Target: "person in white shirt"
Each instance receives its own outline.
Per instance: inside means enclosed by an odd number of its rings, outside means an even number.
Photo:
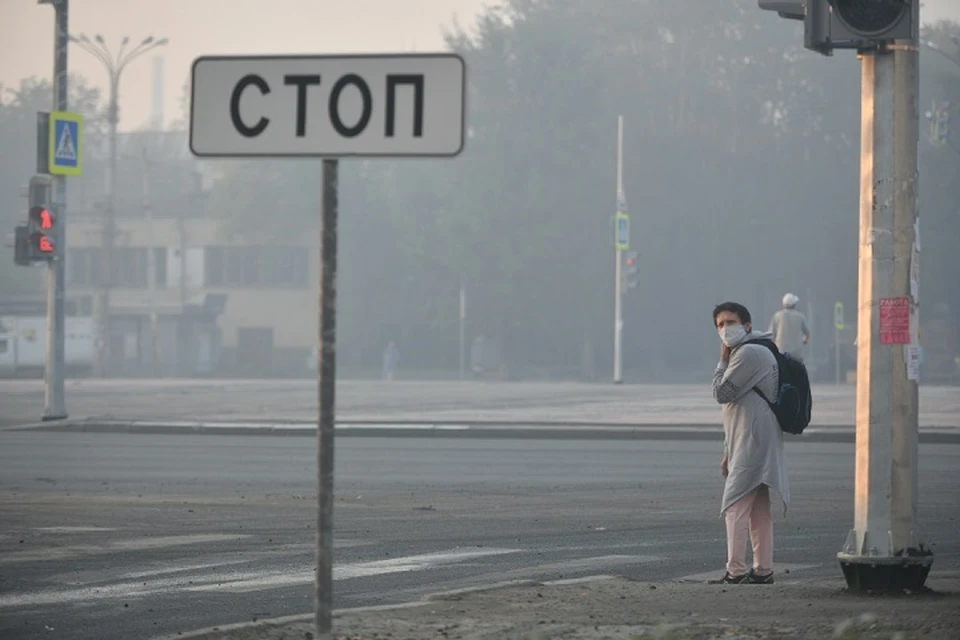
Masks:
[[[809,332],[804,315],[795,309],[799,301],[797,296],[791,293],[787,293],[782,300],[783,309],[775,313],[770,323],[769,332],[773,334],[773,339],[781,353],[787,354],[793,359],[803,363],[803,345],[806,345],[809,339]]]

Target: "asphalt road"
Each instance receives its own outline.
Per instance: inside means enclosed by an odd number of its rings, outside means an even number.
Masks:
[[[471,423],[581,423],[683,425],[720,424],[720,409],[709,392],[712,371],[705,371],[703,385],[622,385],[563,382],[392,382],[344,380],[337,383],[336,411],[339,421],[367,421]],[[66,407],[71,419],[113,417],[118,419],[248,421],[316,420],[317,413],[317,382],[308,380],[112,380],[78,379],[66,383]],[[0,380],[0,427],[40,421],[44,405],[44,388],[41,380]],[[855,414],[855,386],[814,386],[812,426],[853,426]],[[956,387],[920,387],[920,427],[960,427],[960,391]]]
[[[0,432],[0,638],[124,639],[312,611],[312,578],[315,526],[315,458],[313,444],[292,438]],[[615,573],[650,582],[721,572],[726,547],[719,512],[718,443],[650,441],[610,442],[378,439],[338,440],[336,463],[335,607],[408,601],[431,592],[517,579],[546,580]],[[777,560],[781,581],[795,577],[840,576],[835,558],[852,520],[853,445],[790,443],[788,452],[793,498],[787,519],[777,518]],[[956,501],[960,445],[921,446],[919,523],[935,552],[934,571],[960,568],[960,504]]]

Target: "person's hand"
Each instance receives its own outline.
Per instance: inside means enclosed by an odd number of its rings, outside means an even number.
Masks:
[[[730,357],[731,351],[730,347],[726,346],[725,344],[721,344],[721,362],[728,362]]]
[[[724,456],[721,462],[721,473],[724,478],[727,478],[729,472],[728,467],[728,460],[726,456]]]

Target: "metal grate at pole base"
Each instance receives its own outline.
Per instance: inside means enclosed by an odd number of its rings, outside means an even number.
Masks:
[[[849,590],[858,593],[910,595],[927,591],[925,583],[930,571],[933,560],[933,553],[924,547],[907,549],[904,553],[892,556],[861,556],[843,553],[838,553],[838,560]]]

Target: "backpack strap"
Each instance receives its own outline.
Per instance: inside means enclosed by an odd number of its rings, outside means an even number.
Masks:
[[[782,357],[775,343],[767,338],[760,338],[760,339],[745,341],[741,346],[748,344],[754,344],[766,347],[768,349],[772,352],[779,368],[783,367],[782,366],[780,361]],[[761,391],[756,386],[752,389],[765,400],[772,410],[775,406],[775,404],[765,397]]]

